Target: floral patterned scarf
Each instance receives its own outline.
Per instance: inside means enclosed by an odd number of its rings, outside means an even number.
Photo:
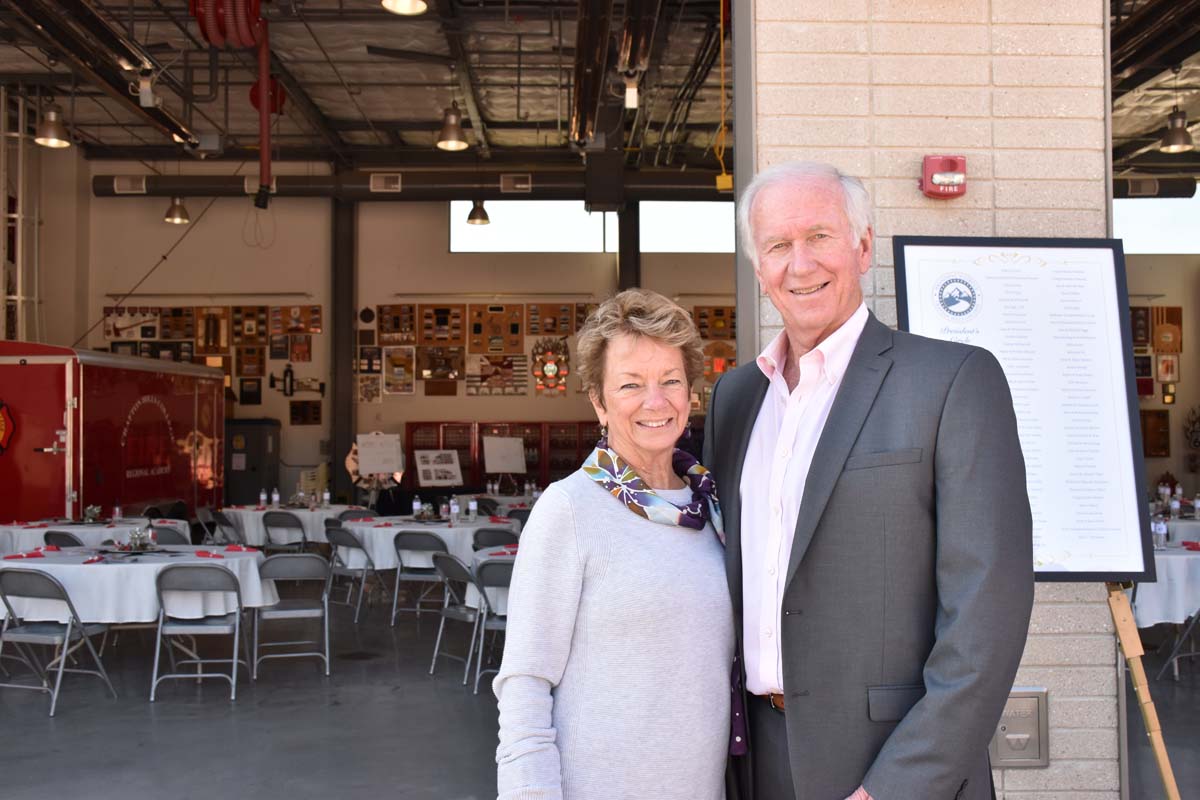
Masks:
[[[636,514],[654,522],[697,530],[703,530],[707,522],[711,522],[721,542],[725,541],[721,513],[715,491],[715,483],[709,471],[687,452],[676,448],[673,455],[673,471],[688,482],[692,491],[692,502],[680,507],[660,496],[602,439],[583,464],[583,471]]]

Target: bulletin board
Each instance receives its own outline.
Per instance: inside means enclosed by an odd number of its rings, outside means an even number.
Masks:
[[[1017,419],[1033,516],[1034,570],[1039,581],[1153,581],[1155,573],[1147,505],[1144,501],[1145,478],[1124,260],[1120,241],[1099,239],[957,238],[896,236],[893,241],[899,327],[917,334],[984,347],[997,357],[1008,379]]]

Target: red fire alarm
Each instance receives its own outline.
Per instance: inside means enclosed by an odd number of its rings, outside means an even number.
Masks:
[[[942,199],[963,196],[966,191],[966,158],[962,156],[924,156],[922,176],[920,187],[925,196]]]

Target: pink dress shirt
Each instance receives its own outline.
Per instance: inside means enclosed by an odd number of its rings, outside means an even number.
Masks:
[[[743,615],[747,691],[756,694],[780,693],[783,689],[780,625],[783,590],[804,487],[815,450],[843,376],[869,315],[865,303],[840,327],[799,360],[799,383],[789,392],[782,366],[790,355],[786,332],[780,333],[757,358],[757,364],[770,383],[755,422],[746,453],[740,485]]]

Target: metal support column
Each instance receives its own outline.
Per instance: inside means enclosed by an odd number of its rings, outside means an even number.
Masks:
[[[739,197],[756,172],[755,39],[754,2],[732,3],[733,78],[734,138],[736,144],[734,158],[734,173],[735,193]],[[759,287],[752,263],[746,255],[739,237],[736,259],[737,361],[742,364],[750,363],[760,350],[759,335]]]
[[[641,283],[640,238],[640,209],[639,202],[627,202],[624,209],[618,212],[618,290],[640,287]]]
[[[0,201],[3,205],[5,228],[0,237],[0,340],[7,339],[8,323],[8,266],[10,255],[8,251],[7,222],[8,151],[9,93],[7,86],[0,86]]]
[[[331,329],[332,333],[332,399],[330,441],[331,475],[331,491],[335,497],[344,497],[353,501],[350,476],[340,465],[354,443],[356,431],[356,394],[355,377],[352,371],[356,350],[356,212],[357,204],[353,201],[333,200]]]

